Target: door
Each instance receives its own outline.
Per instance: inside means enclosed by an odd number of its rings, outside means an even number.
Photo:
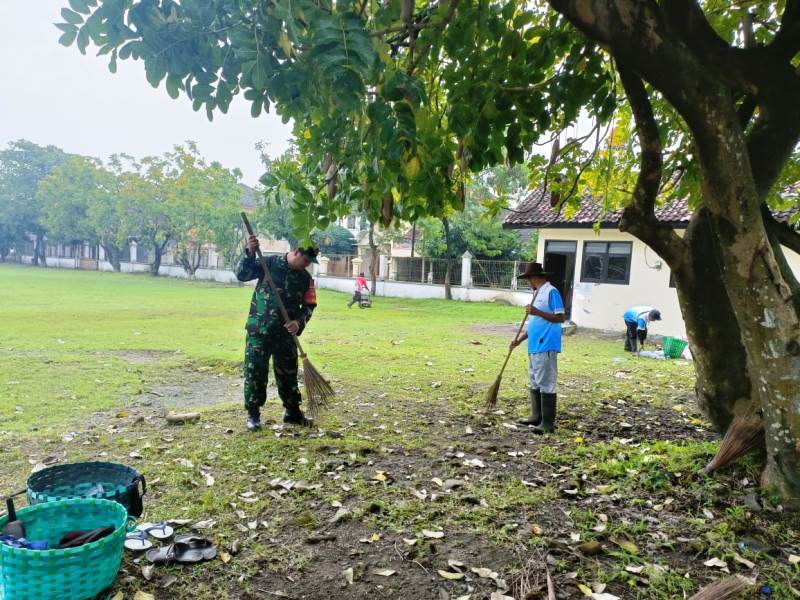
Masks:
[[[575,270],[577,242],[573,241],[567,241],[547,240],[545,246],[544,269],[553,274],[550,278],[552,285],[557,288],[562,296],[565,307],[565,318],[570,319]]]

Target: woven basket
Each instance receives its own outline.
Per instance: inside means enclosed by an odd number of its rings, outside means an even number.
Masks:
[[[55,547],[66,532],[81,530],[90,530],[106,526],[116,527],[114,533],[97,541],[74,548],[37,551],[0,544],[0,600],[84,600],[92,598],[113,584],[120,567],[128,520],[127,510],[120,504],[114,501],[86,498],[55,501],[26,507],[17,511],[18,518],[25,523],[27,537],[31,540],[47,540],[51,547]],[[0,530],[8,520],[7,516],[0,519]]]
[[[680,357],[688,344],[686,341],[671,337],[665,336],[663,339],[663,351],[666,358],[675,359]]]
[[[116,501],[123,505],[133,517],[141,516],[142,508],[142,497],[146,490],[144,477],[131,467],[119,464],[104,462],[85,462],[59,465],[44,469],[30,476],[27,483],[29,501],[30,505],[73,498],[89,497]]]

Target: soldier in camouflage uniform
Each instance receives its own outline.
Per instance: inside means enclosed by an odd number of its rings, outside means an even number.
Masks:
[[[285,323],[269,285],[264,278],[262,266],[255,253],[259,245],[256,236],[250,236],[247,248],[237,265],[236,272],[237,279],[242,282],[259,279],[253,294],[246,326],[247,334],[244,369],[245,383],[244,387],[245,407],[248,413],[247,426],[250,431],[261,429],[260,408],[266,403],[269,362],[271,356],[279,395],[285,410],[283,422],[307,426],[311,425],[311,420],[305,417],[300,407],[301,397],[298,384],[298,351],[291,334],[300,335],[309,321],[316,306],[316,297],[314,281],[306,269],[312,262],[316,263],[318,250],[313,248],[298,248],[284,255],[265,257],[270,273],[290,318],[290,323]]]

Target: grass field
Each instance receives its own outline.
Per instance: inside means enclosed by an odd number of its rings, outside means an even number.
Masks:
[[[127,598],[140,589],[161,598],[487,598],[497,590],[516,598],[543,592],[547,567],[563,597],[584,597],[588,588],[622,598],[681,598],[725,573],[703,563],[715,557],[726,562],[729,571],[758,577],[758,585],[771,585],[774,598],[795,598],[791,583],[799,573],[788,557],[800,554],[797,519],[783,514],[766,498],[754,498],[757,471],[747,462],[710,479],[695,474],[717,448],[693,405],[693,367],[682,361],[655,361],[624,356],[621,340],[582,332],[566,339],[560,362],[558,434],[542,440],[512,422],[525,411],[525,352],[517,351],[504,378],[498,410],[488,417],[481,414],[484,394],[501,364],[521,309],[497,305],[377,298],[371,310],[347,309],[347,296],[321,290],[319,307],[302,339],[314,364],[332,380],[339,396],[316,430],[283,428],[277,401],[268,404],[266,430],[254,436],[243,431],[240,370],[250,288],[108,273],[62,271],[0,266],[0,442],[5,450],[0,469],[0,492],[22,487],[34,464],[96,459],[130,463],[149,478],[146,520],[187,519],[216,522],[202,532],[217,541],[225,559],[184,569],[159,567],[148,581],[133,556],[126,556],[118,585]],[[163,418],[168,410],[201,410],[199,423],[168,427]]]

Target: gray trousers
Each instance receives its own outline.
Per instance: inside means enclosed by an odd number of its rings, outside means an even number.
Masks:
[[[539,389],[541,393],[556,394],[557,370],[557,362],[558,352],[554,351],[545,352],[529,354],[529,378],[530,388],[533,390]]]

